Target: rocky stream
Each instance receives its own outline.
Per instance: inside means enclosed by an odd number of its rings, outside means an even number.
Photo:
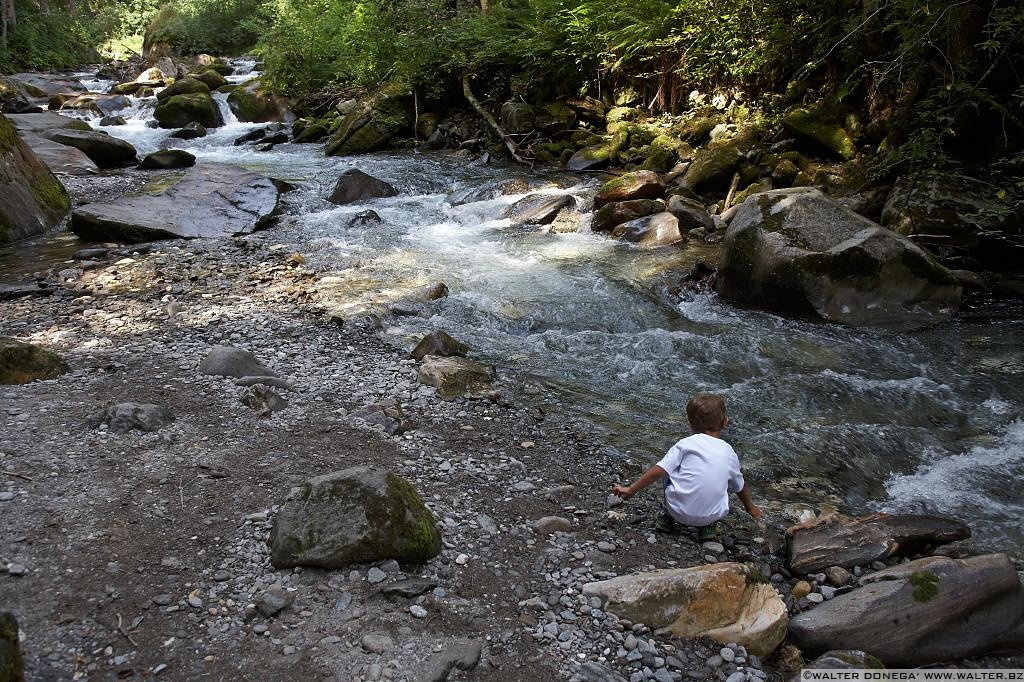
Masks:
[[[74,208],[71,229],[0,249],[0,327],[5,370],[22,356],[35,374],[0,388],[0,608],[18,621],[0,620],[0,681],[18,646],[26,679],[466,680],[782,680],[833,649],[854,650],[821,665],[866,664],[1024,668],[1024,492],[1024,320],[1019,299],[968,291],[954,316],[943,292],[905,304],[916,324],[864,327],[729,301],[699,276],[722,264],[721,283],[736,263],[722,257],[726,220],[720,215],[679,247],[643,248],[662,228],[649,222],[613,239],[594,227],[614,191],[593,174],[505,166],[477,156],[426,149],[326,157],[321,145],[291,142],[286,127],[239,121],[223,92],[212,94],[220,121],[199,137],[178,134],[184,125],[152,126],[160,86],[130,95],[112,123],[100,109],[18,114],[7,118],[68,189]],[[688,431],[682,405],[698,390],[724,395],[732,421],[724,436],[735,447],[767,523],[760,526],[735,507],[711,542],[653,531],[659,500],[651,490],[624,504],[608,495],[612,485],[630,481]],[[378,555],[314,551],[288,532],[333,539],[352,499],[407,499],[393,479],[412,484],[411,502],[365,528],[401,527]],[[164,152],[144,168],[96,164],[122,148],[88,149],[80,122],[131,145],[131,158]],[[640,191],[612,203],[644,216],[676,215]],[[762,205],[766,216],[828,200],[801,190]],[[815,310],[832,320],[850,315],[851,298],[831,298]],[[235,60],[229,82],[245,83],[257,75],[253,61]],[[758,206],[753,196],[728,217],[730,235]],[[76,74],[88,91],[106,93],[119,84]]]

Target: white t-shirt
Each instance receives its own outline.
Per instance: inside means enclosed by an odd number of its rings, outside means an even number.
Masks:
[[[725,517],[729,510],[728,493],[743,490],[744,482],[737,455],[731,446],[723,440],[706,434],[695,434],[679,440],[657,464],[669,474],[669,481],[665,490],[665,497],[670,514],[681,523],[694,526],[705,526]]]

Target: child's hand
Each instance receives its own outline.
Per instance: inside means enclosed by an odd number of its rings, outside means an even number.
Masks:
[[[633,493],[628,487],[624,487],[619,485],[615,485],[612,490],[613,494],[614,494],[620,497],[624,500],[628,500],[633,497]]]
[[[762,521],[764,517],[764,515],[760,508],[753,504],[747,511],[755,520]]]

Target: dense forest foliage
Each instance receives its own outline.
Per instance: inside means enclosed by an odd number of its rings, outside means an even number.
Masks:
[[[1024,5],[1016,0],[840,0],[831,4],[803,0],[641,0],[479,0],[480,4],[457,0],[177,0],[158,6],[153,0],[39,0],[0,0],[4,12],[0,68],[7,70],[78,64],[99,49],[110,52],[140,50],[144,31],[150,44],[163,44],[180,53],[259,54],[265,62],[265,80],[291,96],[387,82],[415,93],[423,101],[457,98],[459,78],[470,75],[483,98],[497,103],[515,97],[534,102],[584,94],[608,100],[627,90],[654,114],[686,110],[691,91],[719,92],[769,117],[794,104],[820,100],[847,113],[864,147],[880,153],[881,167],[940,167],[959,163],[1005,175],[1008,190],[1020,189],[1024,154],[1024,87],[1019,70],[1024,54]]]

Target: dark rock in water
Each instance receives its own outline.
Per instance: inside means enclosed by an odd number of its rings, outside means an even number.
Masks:
[[[968,177],[935,172],[900,177],[888,195],[881,216],[881,223],[890,229],[914,239],[916,243],[943,257],[952,255],[972,257],[987,267],[999,271],[1018,267],[1024,258],[1024,247],[1006,237],[1015,233],[1019,235],[1024,216],[1005,210],[1005,203],[999,199],[997,186]]]
[[[71,370],[61,356],[53,352],[34,345],[21,342],[11,338],[0,337],[0,384],[20,384],[42,379],[53,379]]]
[[[96,131],[58,130],[51,130],[43,133],[43,137],[63,145],[74,147],[82,151],[100,168],[117,168],[137,162],[136,150],[130,143],[107,134]]]
[[[612,236],[626,242],[634,243],[643,248],[655,248],[672,245],[682,241],[678,220],[671,213],[662,212],[623,223],[615,227],[612,231]]]
[[[180,168],[186,168],[194,166],[196,162],[196,157],[190,153],[183,150],[172,149],[154,152],[146,156],[140,163],[138,167],[144,170],[164,170]]]
[[[260,142],[271,144],[281,144],[289,141],[287,130],[283,124],[277,123],[270,126],[254,129],[240,136],[234,140],[234,146],[240,146],[247,143]]]
[[[400,193],[393,186],[386,182],[373,177],[356,169],[351,169],[344,172],[337,182],[333,191],[328,200],[332,203],[339,205],[354,203],[376,198],[383,198],[396,196]]]
[[[122,116],[114,115],[103,116],[98,125],[105,127],[114,126],[122,126],[127,124],[127,121]]]
[[[74,258],[80,260],[89,260],[101,257],[107,255],[110,251],[109,249],[102,247],[95,247],[91,248],[79,249],[74,255]]]
[[[930,557],[903,564],[863,577],[860,588],[840,595],[792,618],[789,625],[789,640],[812,657],[834,649],[847,648],[861,650],[880,659],[888,666],[907,668],[973,657],[993,652],[1019,650],[1024,644],[1024,588],[1013,565],[1005,555],[993,554],[960,560],[943,557]]]
[[[715,289],[722,297],[785,312],[812,314],[844,324],[885,326],[906,328],[943,321],[955,314],[959,306],[962,288],[954,276],[911,241],[848,210],[813,188],[766,191],[746,199],[729,225]]]
[[[638,199],[660,199],[664,193],[665,187],[657,173],[650,171],[640,171],[626,173],[617,178],[610,180],[603,185],[594,199],[594,205],[597,209],[609,203],[626,201]]]
[[[382,588],[381,593],[387,597],[400,597],[410,599],[417,597],[438,587],[438,581],[428,578],[424,578],[414,577],[391,583]]]
[[[409,483],[392,473],[380,468],[356,467],[314,478],[293,490],[275,517],[269,543],[272,549],[271,562],[278,569],[302,565],[334,569],[357,563],[364,563],[384,559],[413,562],[422,562],[435,556],[441,551],[441,539],[432,514]]]
[[[253,149],[258,152],[267,152],[272,151],[275,145],[272,143],[260,143],[253,146]]]
[[[521,199],[508,208],[506,216],[516,223],[525,224],[548,224],[553,222],[558,213],[564,208],[575,206],[575,199],[569,194],[556,195],[534,194]]]
[[[579,172],[589,170],[597,170],[605,168],[609,165],[611,153],[609,145],[601,145],[594,145],[580,150],[574,153],[567,163],[567,170],[574,172]]]
[[[297,144],[318,142],[324,138],[329,134],[329,130],[323,125],[316,123],[304,127],[301,132],[295,135],[293,142]]]
[[[159,102],[153,113],[154,117],[161,128],[181,128],[190,123],[197,123],[207,128],[218,127],[224,124],[220,110],[216,103],[209,94],[201,93],[175,95]]]
[[[791,527],[786,531],[787,561],[792,573],[800,575],[819,572],[831,566],[849,568],[887,559],[894,556],[909,556],[930,547],[957,541],[970,537],[970,528],[961,521],[937,516],[875,514],[853,519],[837,514],[832,514]]]
[[[62,184],[24,141],[15,133],[15,129],[5,117],[0,114],[0,209],[0,245],[44,233],[64,219],[70,207],[70,199]]]
[[[416,360],[422,360],[425,356],[430,355],[447,357],[452,356],[465,356],[469,350],[468,346],[458,341],[445,332],[438,330],[425,335],[409,355]]]
[[[382,218],[374,210],[368,210],[359,213],[349,220],[348,227],[363,228],[382,223]]]
[[[288,407],[288,401],[283,398],[265,384],[256,384],[249,387],[243,394],[241,400],[242,404],[260,413],[261,416],[269,416],[275,412],[279,411]]]
[[[595,232],[611,232],[617,225],[646,216],[666,211],[666,204],[658,199],[637,199],[626,201],[608,203],[601,207],[594,215],[591,228]]]
[[[53,294],[55,290],[53,288],[41,286],[37,284],[0,284],[0,300],[12,300],[25,297],[38,296],[48,296]]]
[[[389,435],[398,435],[408,431],[408,424],[404,418],[404,415],[399,404],[392,402],[385,402],[366,405],[352,412],[351,416],[362,420],[370,426],[379,426]]]
[[[135,429],[145,432],[151,432],[156,431],[172,422],[174,418],[173,414],[167,408],[153,404],[143,404],[128,402],[109,406],[89,420],[89,425],[94,428],[106,423],[109,432],[123,434]]]
[[[190,78],[179,79],[169,86],[157,93],[156,98],[160,103],[174,96],[192,94],[204,94],[209,95],[210,89],[206,84],[196,79]]]
[[[19,628],[15,617],[9,612],[1,612],[0,617],[0,682],[24,682],[23,660],[20,647]]]
[[[701,203],[680,195],[675,195],[669,198],[667,210],[675,216],[679,222],[680,232],[687,233],[693,229],[704,228],[709,234],[715,230],[714,222],[708,211]]]
[[[239,167],[217,164],[199,164],[175,184],[156,194],[122,197],[110,203],[86,204],[72,213],[71,230],[87,241],[120,241],[135,242],[174,238],[223,237],[249,233],[264,225],[276,211],[279,193],[271,179]]]
[[[227,99],[229,107],[239,121],[255,123],[268,122],[284,122],[293,118],[289,108],[287,99],[265,90],[259,81],[252,81],[231,91]]]
[[[236,138],[233,143],[235,147],[262,140],[267,134],[265,128],[256,128]]]
[[[199,374],[235,377],[262,376],[277,377],[278,375],[258,361],[251,352],[233,347],[217,345],[213,348],[199,365]]]
[[[207,128],[195,122],[188,124],[179,130],[172,133],[169,137],[173,138],[186,140],[204,137],[208,134]]]

